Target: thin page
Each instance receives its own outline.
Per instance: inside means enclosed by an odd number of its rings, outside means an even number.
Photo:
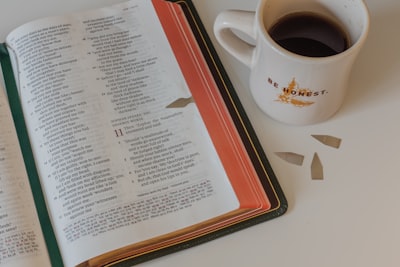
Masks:
[[[19,83],[21,98],[40,174],[63,257],[67,266],[72,266],[104,252],[181,229],[237,209],[239,204],[208,134],[196,105],[191,103],[179,109],[166,107],[180,97],[190,98],[190,92],[182,75],[150,1],[130,1],[122,4],[77,16],[41,20],[17,29],[8,38],[8,44],[18,57]]]
[[[0,188],[0,267],[41,266],[50,266],[50,263],[45,245],[28,180],[23,161],[7,100],[2,87],[0,85]]]

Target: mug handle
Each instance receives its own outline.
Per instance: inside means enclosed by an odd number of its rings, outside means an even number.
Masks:
[[[238,37],[232,30],[234,30],[243,33],[255,42],[256,38],[255,16],[255,12],[239,10],[227,10],[219,13],[214,23],[214,33],[217,40],[226,51],[250,68],[253,64],[253,57],[255,49],[255,46]]]

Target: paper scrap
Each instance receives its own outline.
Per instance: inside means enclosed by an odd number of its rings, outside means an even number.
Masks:
[[[323,180],[323,167],[319,157],[317,153],[314,153],[314,156],[311,165],[311,176],[313,180]]]
[[[189,104],[194,102],[194,101],[193,97],[189,97],[187,98],[180,98],[176,100],[167,106],[166,108],[181,108],[185,107]]]
[[[314,138],[325,145],[335,148],[339,148],[341,144],[341,139],[333,136],[327,135],[310,135]]]
[[[275,156],[276,155],[287,162],[293,164],[300,166],[302,166],[304,158],[304,156],[296,153],[290,152],[275,152]]]

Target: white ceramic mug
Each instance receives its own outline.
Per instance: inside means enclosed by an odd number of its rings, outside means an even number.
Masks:
[[[217,16],[214,26],[214,33],[219,43],[232,55],[251,69],[250,80],[250,88],[255,101],[262,110],[275,120],[294,125],[304,125],[317,123],[325,120],[332,116],[341,106],[347,89],[349,77],[355,59],[366,40],[369,28],[369,14],[366,6],[362,0],[261,0],[255,12],[236,10],[230,10],[224,11]],[[311,57],[299,55],[284,49],[273,40],[267,31],[283,16],[298,12],[312,12],[329,18],[334,21],[347,32],[349,43],[349,48],[339,54],[322,57]],[[254,40],[243,38],[244,34]]]

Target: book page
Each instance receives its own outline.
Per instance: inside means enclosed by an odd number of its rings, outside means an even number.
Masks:
[[[45,19],[23,26],[12,33],[7,40],[8,44],[18,57],[16,68],[20,74],[18,80],[22,103],[36,160],[60,246],[66,266],[72,266],[104,252],[171,232],[199,223],[237,209],[239,204],[196,106],[191,99],[191,95],[150,1],[130,1],[124,4],[76,16]],[[178,107],[171,105],[178,99],[184,99],[185,104]]]
[[[0,186],[0,267],[44,266],[50,266],[49,259],[47,253],[33,199],[24,165],[11,115],[6,97],[4,93],[4,89],[0,85]]]

